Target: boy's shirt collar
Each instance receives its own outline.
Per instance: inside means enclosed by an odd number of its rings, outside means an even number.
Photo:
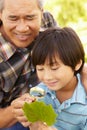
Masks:
[[[76,88],[71,99],[71,103],[79,103],[86,104],[86,99],[87,101],[86,96],[86,92],[83,85],[81,81],[81,77],[80,74],[77,74],[78,83]]]
[[[75,103],[80,103],[85,105],[86,104],[87,104],[86,92],[83,85],[82,85],[80,77],[80,74],[77,74],[78,83],[76,88],[71,98],[63,102],[61,105],[65,107],[63,108],[68,107],[72,104]],[[46,86],[42,83],[41,83],[43,87],[43,90],[45,86],[45,90],[47,94],[48,93],[51,97],[53,99],[57,98],[56,97],[56,96],[55,92],[48,89],[47,86]]]

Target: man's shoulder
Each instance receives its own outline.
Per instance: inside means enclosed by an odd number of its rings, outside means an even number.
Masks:
[[[1,33],[0,35],[0,63],[2,63],[2,62],[7,60],[14,54],[16,49],[15,48],[14,46],[13,48],[13,44],[12,46],[10,42],[5,40],[5,39],[2,35]]]

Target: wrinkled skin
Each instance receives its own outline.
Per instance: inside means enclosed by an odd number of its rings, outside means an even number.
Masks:
[[[43,10],[38,7],[37,0],[32,0],[34,1],[28,0],[21,0],[23,1],[17,0],[15,3],[15,0],[5,0],[4,7],[3,11],[1,12],[0,13],[0,18],[3,24],[4,33],[6,34],[8,39],[10,39],[13,43],[15,45],[18,47],[26,47],[31,44],[34,39],[35,39],[39,32],[41,23],[42,14]]]
[[[22,96],[16,99],[11,103],[12,111],[14,118],[18,121],[16,122],[21,122],[22,125],[26,127],[30,125],[31,123],[27,121],[27,119],[24,115],[24,113],[22,109],[25,102],[31,103],[31,102],[35,100],[35,98],[30,96],[29,96],[28,92],[27,94],[25,94]]]

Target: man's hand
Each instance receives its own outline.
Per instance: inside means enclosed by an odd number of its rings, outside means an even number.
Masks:
[[[31,123],[29,123],[25,115],[24,114],[23,110],[22,109],[25,102],[31,103],[31,102],[35,100],[34,97],[29,96],[29,94],[24,94],[24,95],[16,99],[11,103],[12,111],[14,118],[19,122],[25,127],[29,126]]]

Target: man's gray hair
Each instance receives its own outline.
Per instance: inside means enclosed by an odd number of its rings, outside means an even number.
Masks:
[[[37,0],[39,7],[41,10],[43,8],[45,1],[46,0]]]
[[[39,8],[42,9],[44,4],[44,0],[37,0]],[[6,0],[0,0],[0,11],[2,11],[4,7],[4,1]]]

